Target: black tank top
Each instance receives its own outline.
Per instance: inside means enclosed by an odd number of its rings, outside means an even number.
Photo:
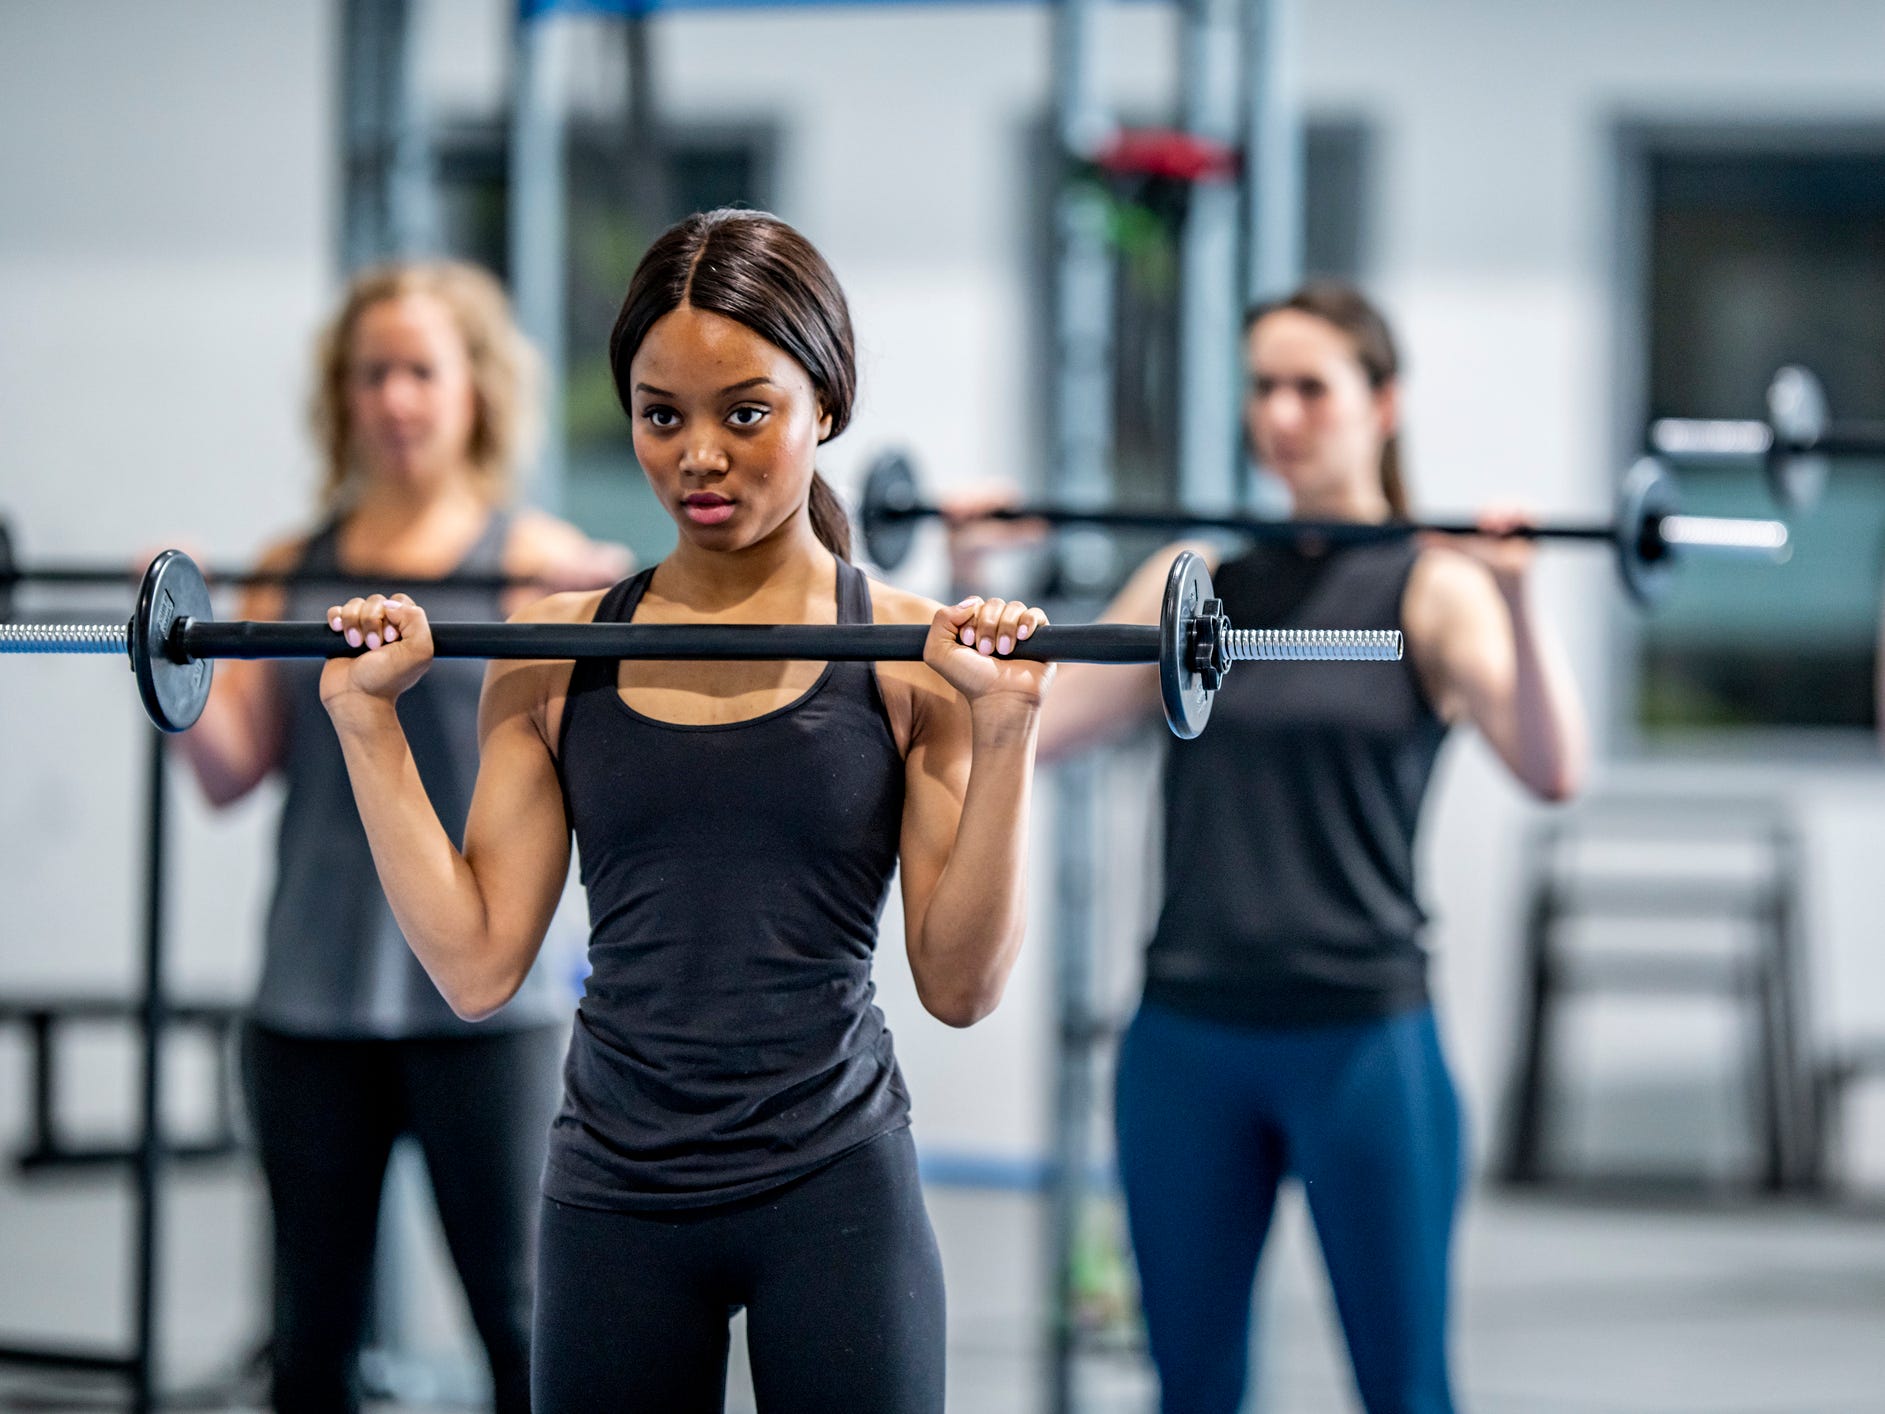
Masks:
[[[1410,657],[1395,665],[1359,663],[1245,664],[1234,669],[1216,698],[1208,730],[1195,740],[1172,742],[1165,770],[1165,898],[1147,958],[1147,999],[1202,1017],[1257,1026],[1364,1020],[1426,1003],[1426,956],[1418,938],[1426,920],[1413,887],[1413,840],[1432,765],[1448,728],[1429,703]],[[1402,597],[1419,548],[1402,542],[1307,553],[1294,547],[1262,546],[1221,566],[1214,581],[1231,620],[1241,627],[1399,628]]]
[[[908,1121],[908,1098],[870,975],[878,923],[898,857],[905,768],[870,664],[832,663],[796,702],[756,718],[724,725],[682,725],[644,717],[621,698],[615,661],[576,663],[561,720],[558,760],[590,908],[589,975],[566,1067],[564,1104],[553,1126],[544,1189],[551,1199],[587,1207],[640,1210],[701,1206],[749,1196],[799,1176]],[[838,623],[872,622],[868,581],[859,569],[837,563]],[[595,621],[631,621],[653,569],[607,592]]]

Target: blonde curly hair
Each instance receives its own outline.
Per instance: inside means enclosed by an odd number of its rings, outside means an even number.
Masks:
[[[352,498],[361,472],[348,407],[349,349],[355,328],[366,310],[386,300],[419,293],[437,299],[451,315],[465,348],[476,404],[468,454],[475,484],[494,503],[508,498],[519,465],[534,451],[539,428],[540,359],[515,323],[504,290],[490,272],[460,261],[403,261],[371,267],[352,279],[339,310],[318,340],[311,422],[323,465],[319,498],[324,510],[342,507]]]

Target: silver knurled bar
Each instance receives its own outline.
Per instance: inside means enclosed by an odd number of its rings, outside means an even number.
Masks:
[[[1315,630],[1293,629],[1233,630],[1227,634],[1228,657],[1233,661],[1394,661],[1402,657],[1402,634],[1394,630]]]
[[[79,624],[0,624],[0,654],[127,654],[129,631],[127,625]]]

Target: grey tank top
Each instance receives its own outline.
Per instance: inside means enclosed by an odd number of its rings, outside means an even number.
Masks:
[[[473,1025],[456,1017],[409,949],[380,887],[335,731],[319,699],[320,660],[286,660],[273,664],[285,707],[286,733],[280,766],[287,788],[280,821],[274,891],[266,923],[264,963],[252,1017],[269,1029],[296,1035],[338,1038],[412,1038],[473,1034]],[[447,832],[461,843],[478,765],[477,710],[485,665],[477,660],[440,660],[398,702],[398,712],[423,782]],[[550,1023],[569,1011],[552,978],[540,964],[509,1004],[476,1026],[477,1032]],[[434,621],[489,620],[500,616],[499,595],[488,588],[429,588],[423,605]],[[499,574],[512,518],[500,510],[454,572],[469,575]],[[338,571],[338,522],[329,522],[308,541],[300,566],[311,573]],[[334,589],[314,586],[287,591],[286,613],[295,620],[317,620],[333,601]]]

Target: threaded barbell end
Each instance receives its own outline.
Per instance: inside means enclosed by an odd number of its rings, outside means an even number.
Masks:
[[[1320,630],[1292,629],[1232,630],[1227,635],[1228,658],[1232,661],[1395,661],[1402,657],[1402,633],[1394,630]]]
[[[128,652],[128,629],[126,625],[79,624],[0,624],[0,654],[64,654],[123,655]]]

